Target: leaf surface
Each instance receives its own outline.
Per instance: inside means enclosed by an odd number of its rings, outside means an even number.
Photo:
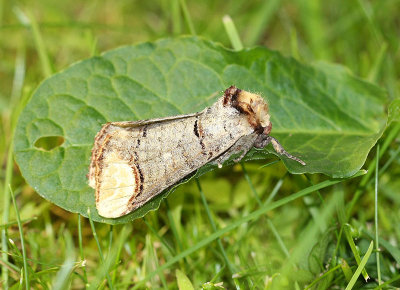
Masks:
[[[349,177],[362,167],[370,150],[382,134],[386,123],[385,105],[387,96],[381,88],[354,77],[344,67],[320,63],[312,66],[303,64],[262,47],[235,52],[228,50],[217,44],[193,37],[184,37],[118,48],[103,54],[77,63],[44,81],[35,92],[20,116],[15,135],[15,157],[25,179],[41,196],[63,208],[87,216],[87,208],[91,209],[93,220],[111,223],[123,223],[137,218],[158,207],[162,198],[168,195],[168,190],[129,215],[116,219],[104,219],[96,214],[94,196],[94,190],[87,185],[87,176],[94,136],[105,122],[115,121],[149,119],[200,111],[214,102],[222,93],[224,89],[233,84],[242,89],[262,94],[269,102],[273,127],[271,135],[277,138],[288,152],[303,159],[308,165],[304,166],[283,157],[283,162],[291,173],[321,173],[334,177]],[[36,147],[38,139],[50,136],[60,136],[64,143],[50,150]],[[275,151],[268,147],[263,150],[252,150],[245,159],[264,158]],[[201,174],[216,167],[207,165],[196,173]]]

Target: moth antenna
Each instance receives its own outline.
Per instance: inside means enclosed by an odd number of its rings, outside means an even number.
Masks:
[[[276,152],[282,155],[284,155],[290,159],[294,160],[298,162],[304,166],[306,165],[306,163],[300,159],[288,153],[278,141],[274,137],[268,136],[268,138]]]
[[[300,159],[294,156],[287,152],[287,151],[284,150],[279,154],[284,155],[290,159],[291,159],[298,162],[299,163],[304,166],[306,165],[306,163]]]
[[[259,136],[259,137],[254,143],[254,147],[259,148],[263,148],[269,144],[270,143],[271,143],[274,149],[278,154],[283,155],[297,162],[298,162],[304,166],[306,165],[306,163],[300,159],[288,153],[278,141],[278,140],[273,137],[268,135],[263,134]]]

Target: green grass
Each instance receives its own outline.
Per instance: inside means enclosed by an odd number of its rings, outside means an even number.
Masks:
[[[257,45],[263,45],[308,63],[322,61],[340,63],[350,68],[355,74],[385,88],[391,100],[399,98],[400,76],[398,19],[400,4],[399,0],[377,1],[339,1],[331,2],[298,0],[250,1],[206,1],[165,0],[156,2],[136,1],[104,1],[99,3],[45,0],[40,2],[18,1],[0,1],[0,110],[1,116],[0,135],[1,243],[1,288],[82,289],[176,288],[180,285],[192,285],[196,290],[208,282],[215,284],[222,282],[225,288],[257,289],[304,288],[313,289],[375,287],[379,289],[399,287],[400,239],[400,176],[399,123],[390,124],[379,143],[379,150],[374,148],[364,166],[369,172],[347,180],[329,180],[323,175],[289,175],[279,161],[251,162],[212,172],[179,187],[158,210],[130,224],[110,227],[67,212],[45,201],[25,182],[12,158],[12,143],[13,129],[20,111],[33,91],[45,77],[79,60],[118,46],[182,34],[197,34],[235,49]]]

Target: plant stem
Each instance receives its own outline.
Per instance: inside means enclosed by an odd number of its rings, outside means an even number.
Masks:
[[[382,284],[381,283],[380,259],[379,244],[379,238],[378,231],[379,233],[378,226],[378,188],[379,168],[379,144],[377,147],[376,160],[375,181],[375,238],[376,258],[377,265],[378,281],[378,285]]]

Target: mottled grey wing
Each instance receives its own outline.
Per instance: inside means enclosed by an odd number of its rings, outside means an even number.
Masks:
[[[196,112],[196,113],[181,115],[165,117],[161,118],[149,119],[145,120],[131,121],[113,122],[110,124],[124,128],[129,127],[140,127],[140,126],[169,121],[173,120],[182,119],[199,116],[203,113],[201,112]]]
[[[170,180],[170,177],[183,176],[193,171],[192,166],[183,160],[176,160],[174,155],[182,155],[176,152],[180,148],[188,148],[188,144],[197,142],[196,138],[190,138],[185,132],[190,131],[194,137],[193,128],[194,121],[200,113],[141,121],[114,122],[105,124],[96,137],[93,150],[89,178],[89,183],[96,191],[96,207],[101,216],[112,218],[118,217],[130,212],[138,197],[142,200],[155,195],[154,194],[175,182],[179,179]],[[181,133],[180,137],[175,134],[174,129]],[[185,143],[176,144],[180,140]],[[173,165],[170,160],[177,161]],[[165,134],[168,129],[171,134]]]

